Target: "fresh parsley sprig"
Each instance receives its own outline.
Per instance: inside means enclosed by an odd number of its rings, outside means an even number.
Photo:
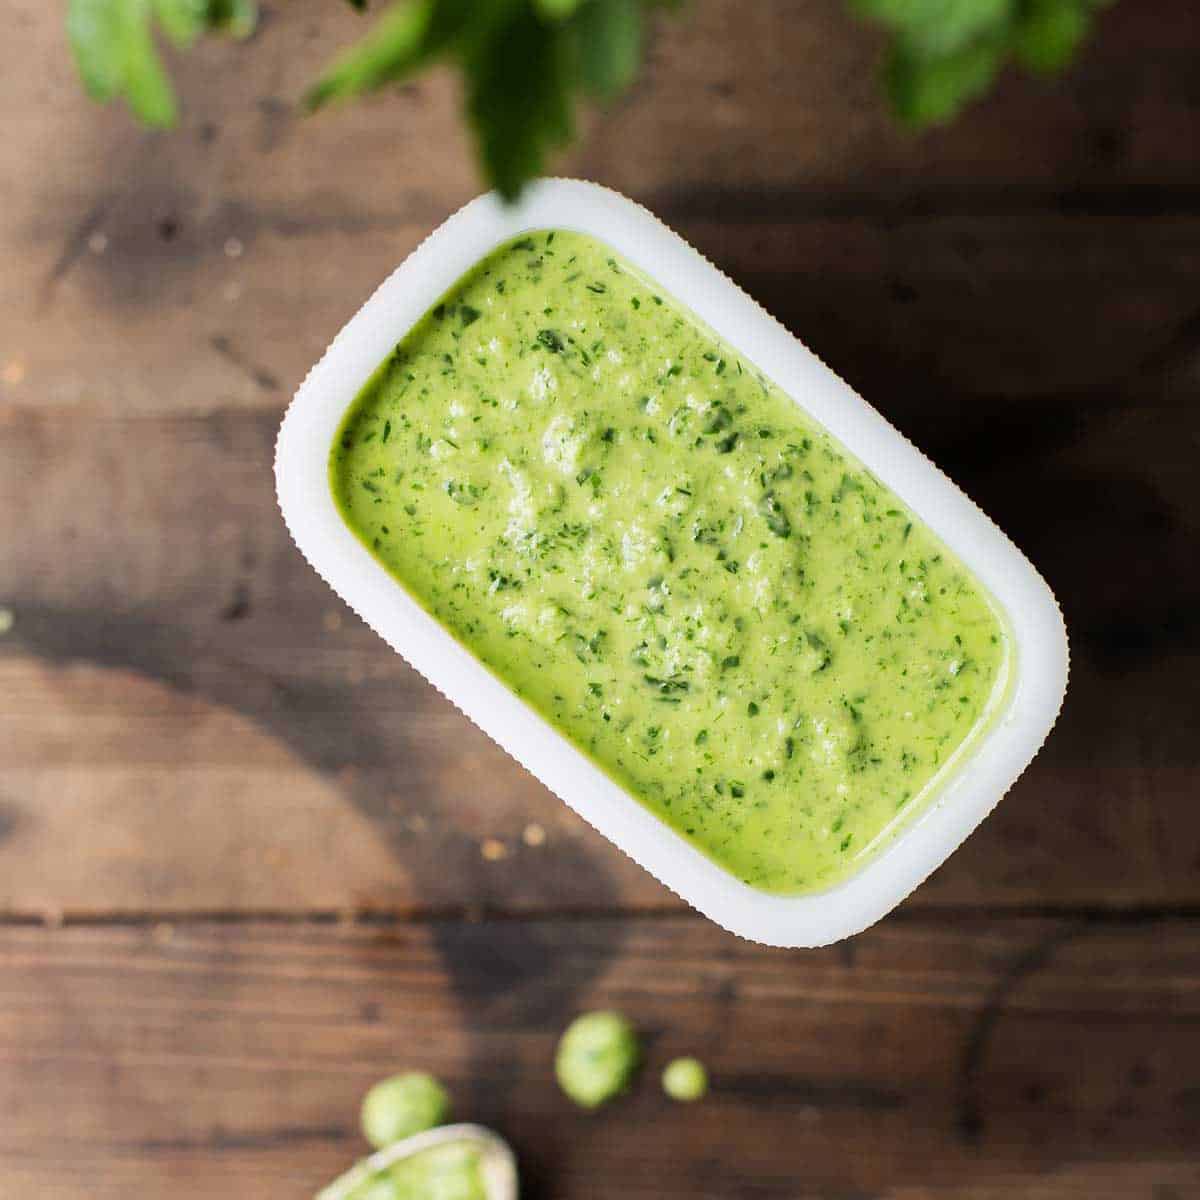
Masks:
[[[680,0],[396,0],[357,43],[339,57],[305,95],[310,110],[406,80],[437,64],[448,65],[462,76],[465,116],[472,130],[485,177],[508,199],[544,169],[549,153],[571,141],[580,102],[609,103],[632,84],[641,66],[649,10],[680,7]],[[892,34],[884,81],[893,106],[900,119],[916,128],[945,122],[986,91],[1009,60],[1036,74],[1051,74],[1069,64],[1089,31],[1096,11],[1113,0],[846,0],[853,12]],[[143,122],[166,127],[176,122],[176,102],[156,47],[156,30],[180,48],[189,46],[204,32],[221,31],[245,38],[257,24],[257,0],[69,0],[67,22],[70,41],[85,88],[100,101],[121,96]],[[368,0],[347,0],[355,9],[365,10]]]
[[[1089,32],[1095,11],[1114,0],[847,0],[853,12],[888,29],[893,34],[884,80],[893,108],[901,120],[917,128],[944,123],[989,90],[1002,67],[1011,60],[1036,75],[1055,74],[1070,63]]]
[[[145,124],[162,127],[173,125],[177,117],[176,101],[155,45],[153,30],[155,25],[179,48],[189,48],[204,31],[219,30],[240,38],[250,35],[257,22],[257,0],[69,0],[67,15],[67,35],[85,88],[95,98],[104,102],[120,95]]]
[[[662,0],[408,0],[387,11],[362,41],[345,53],[308,93],[306,101],[310,109],[406,79],[436,63],[448,63],[462,75],[466,110],[486,176],[505,197],[514,197],[525,181],[542,172],[548,153],[572,139],[576,106],[581,99],[609,102],[633,83],[641,63],[646,10],[662,6]]]

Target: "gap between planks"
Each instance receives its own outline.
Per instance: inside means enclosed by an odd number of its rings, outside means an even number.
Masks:
[[[41,912],[18,911],[0,912],[0,928],[32,927],[57,928],[152,928],[165,925],[273,926],[342,926],[366,928],[489,923],[527,924],[566,921],[660,922],[683,921],[700,923],[706,919],[700,913],[670,905],[637,907],[599,907],[579,906],[517,910],[477,906],[434,907],[426,909],[310,910],[260,909],[195,909],[143,911]],[[980,904],[935,904],[920,904],[889,914],[882,923],[907,925],[950,924],[960,921],[1059,921],[1104,928],[1134,927],[1172,921],[1200,921],[1200,905],[1128,905],[1111,909],[1095,905]]]

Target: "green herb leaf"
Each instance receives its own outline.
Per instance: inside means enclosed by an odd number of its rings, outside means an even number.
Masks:
[[[513,198],[524,183],[543,170],[548,152],[568,141],[573,133],[575,92],[580,90],[602,99],[612,98],[632,82],[641,57],[642,0],[489,0],[405,0],[384,15],[365,39],[340,58],[305,96],[309,108],[401,81],[442,60],[456,64],[466,80],[466,109],[486,175],[505,198]]]
[[[851,8],[861,16],[874,20],[902,36],[910,52],[931,57],[945,55],[960,50],[985,35],[993,34],[1007,26],[1014,16],[1017,0],[850,0]]]
[[[150,0],[71,0],[67,16],[69,39],[86,88],[96,99],[107,100],[122,94],[137,116],[150,126],[167,126],[174,122],[176,114],[174,99],[153,43],[150,27]]]
[[[367,37],[337,61],[305,94],[304,103],[312,110],[332,100],[372,91],[388,83],[399,81],[429,61],[438,50],[430,34],[434,8],[433,0],[420,0],[397,6],[385,14]]]
[[[569,57],[562,27],[542,22],[531,9],[521,9],[467,58],[465,66],[468,79],[468,111],[475,133],[478,153],[486,173],[504,199],[514,199],[524,184],[542,172],[548,151],[568,142],[573,130],[573,109],[569,80]]]
[[[506,199],[543,169],[548,154],[573,136],[575,101],[582,96],[609,102],[632,84],[642,58],[647,13],[681,8],[680,0],[397,0],[359,43],[340,56],[304,97],[309,109],[403,81],[440,62],[456,67],[464,78],[467,111],[485,174]],[[1046,74],[1068,65],[1088,33],[1096,11],[1114,0],[846,0],[854,13],[887,29],[893,37],[885,78],[894,108],[903,121],[918,127],[946,121],[988,89],[1004,62],[1012,58],[1032,72]],[[176,121],[176,104],[153,39],[156,26],[176,47],[190,47],[204,32],[217,30],[246,38],[257,24],[257,0],[68,0],[67,34],[85,89],[100,101],[122,96],[144,123],[163,127]],[[358,11],[367,9],[367,0],[347,0]]]
[[[1091,5],[1084,0],[1026,0],[1014,37],[1014,54],[1023,67],[1037,74],[1053,74],[1065,68],[1075,56],[1091,25]]]
[[[885,75],[886,85],[898,117],[916,127],[945,122],[989,88],[1001,66],[1011,56],[1032,72],[1050,74],[1069,64],[1089,30],[1093,12],[1113,0],[847,0],[858,15],[883,25],[895,35]]]
[[[209,0],[208,24],[210,29],[222,32],[237,39],[247,39],[256,29],[258,21],[258,7],[257,0]]]
[[[149,23],[143,19],[138,23],[129,25],[125,45],[124,92],[127,100],[135,114],[148,125],[162,127],[174,126],[177,118],[177,108],[171,87],[154,46]]]
[[[1003,45],[998,41],[989,41],[971,45],[946,56],[930,57],[914,51],[903,41],[895,46],[886,73],[887,88],[897,115],[906,122],[916,127],[945,122],[954,116],[968,103],[983,94],[991,84],[1003,60]]]
[[[549,20],[566,20],[579,8],[580,0],[534,0],[535,6],[539,14]]]
[[[153,0],[153,12],[166,35],[174,44],[182,48],[188,48],[208,26],[209,6],[208,0]]]
[[[129,18],[128,3],[114,4],[106,0],[70,0],[66,20],[68,37],[83,84],[93,98],[106,102],[123,88],[126,28]]]
[[[633,82],[640,64],[642,43],[642,16],[640,0],[587,0],[579,8],[573,24],[578,50],[581,81],[586,92],[604,101],[612,100]]]
[[[759,507],[769,529],[772,533],[781,538],[788,538],[791,533],[791,524],[786,512],[774,492],[767,492],[761,499]]]
[[[440,61],[478,51],[503,22],[524,6],[522,0],[489,0],[488,4],[469,0],[404,0],[385,12],[367,36],[339,58],[305,95],[305,104],[312,110],[332,101],[366,93],[402,81]]]
[[[220,28],[242,37],[253,30],[258,10],[254,0],[68,0],[67,34],[84,86],[91,96],[103,102],[122,95],[142,122],[154,126],[171,126],[176,120],[176,103],[153,40],[152,18],[158,22],[166,36],[177,46],[188,47],[207,29]]]

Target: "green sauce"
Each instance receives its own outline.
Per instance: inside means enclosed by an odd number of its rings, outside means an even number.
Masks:
[[[548,230],[508,243],[479,264],[402,340],[353,404],[330,452],[331,486],[346,522],[401,584],[488,667],[649,809],[738,878],[768,892],[789,894],[823,888],[851,872],[901,820],[925,804],[954,755],[986,724],[1006,678],[1009,648],[1001,622],[978,582],[917,518],[781,391],[635,268],[588,235]]]

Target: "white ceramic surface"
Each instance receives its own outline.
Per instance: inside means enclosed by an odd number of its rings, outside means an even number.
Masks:
[[[279,503],[290,532],[306,559],[373,629],[511,755],[615,844],[692,905],[725,928],[752,940],[779,946],[818,946],[857,933],[892,909],[948,857],[1002,798],[1039,749],[1057,717],[1068,678],[1066,631],[1054,596],[1028,560],[952,482],[797,339],[690,246],[641,206],[594,183],[540,180],[511,208],[485,194],[452,216],[400,265],[345,326],[299,388],[279,430],[275,469]],[[852,876],[822,892],[792,897],[769,896],[738,881],[656,818],[514,695],[408,595],[354,536],[338,514],[328,484],[328,454],[340,421],[361,387],[416,321],[475,264],[500,244],[526,231],[552,228],[577,230],[604,241],[650,276],[786,392],[924,520],[981,580],[1002,611],[1014,648],[1011,677],[990,727],[965,753],[928,803]]]

